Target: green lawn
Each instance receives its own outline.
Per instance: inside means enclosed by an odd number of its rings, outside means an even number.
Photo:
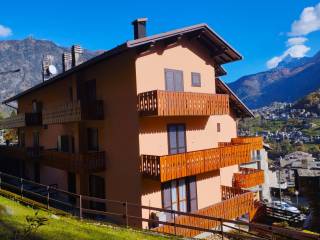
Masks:
[[[17,202],[0,196],[0,240],[10,239],[14,239],[15,233],[20,232],[20,234],[27,225],[26,216],[35,216],[35,213],[38,211],[38,216],[47,218],[48,219],[47,223],[39,228],[36,234],[33,234],[33,239],[48,239],[52,240],[71,239],[83,240],[112,239],[146,239],[150,240],[169,239],[169,237],[156,235],[146,232],[146,233],[118,227],[103,225],[87,221],[81,221],[74,218],[61,216],[57,216],[51,213],[42,210],[36,211],[33,208],[24,206]]]

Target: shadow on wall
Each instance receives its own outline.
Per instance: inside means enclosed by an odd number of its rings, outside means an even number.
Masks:
[[[189,131],[195,131],[204,130],[207,124],[209,117],[207,116],[190,116],[182,118],[185,120],[181,120],[181,117],[150,117],[140,118],[140,134],[164,133],[168,132],[167,131],[167,125],[170,124],[179,124],[183,123],[186,124],[186,130]]]
[[[162,43],[156,43],[155,46],[149,45],[145,47],[140,49],[141,53],[139,54],[142,56],[146,56],[151,54],[156,53],[161,56],[164,52],[166,50],[176,47],[180,45],[184,48],[188,48],[191,51],[196,55],[200,56],[205,61],[207,65],[213,65],[213,63],[212,58],[208,55],[208,51],[196,40],[198,38],[186,39],[182,38],[180,39],[176,38],[172,38],[172,40],[171,41],[167,40],[164,44]]]
[[[161,191],[161,184],[159,180],[143,177],[142,182],[143,187],[142,188],[142,195],[145,195],[155,193]]]

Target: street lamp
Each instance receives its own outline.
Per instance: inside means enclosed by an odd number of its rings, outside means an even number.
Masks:
[[[297,190],[295,190],[296,200],[296,204],[298,207],[298,199],[299,191]]]

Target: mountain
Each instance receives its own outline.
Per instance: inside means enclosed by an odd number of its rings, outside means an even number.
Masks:
[[[296,102],[293,104],[292,108],[297,109],[305,109],[310,112],[313,112],[319,114],[320,112],[320,89],[319,89],[316,91],[312,92],[300,99]]]
[[[315,90],[320,88],[320,52],[312,57],[306,57],[298,59],[287,57],[275,68],[267,71],[242,77],[236,81],[229,84],[230,88],[251,108],[255,109],[261,107],[266,106],[273,102],[293,102]]]
[[[0,73],[11,70],[20,69],[20,72],[3,74],[0,74],[0,101],[27,89],[41,82],[42,80],[42,60],[44,55],[52,55],[54,64],[60,73],[62,70],[62,53],[71,50],[68,48],[59,46],[51,41],[45,40],[38,40],[30,37],[23,40],[16,40],[0,41]],[[101,52],[92,52],[85,50],[83,56],[84,60],[88,60]]]

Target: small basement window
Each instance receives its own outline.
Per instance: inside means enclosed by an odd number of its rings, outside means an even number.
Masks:
[[[201,87],[201,77],[200,73],[192,72],[191,74],[192,86],[195,87]]]

